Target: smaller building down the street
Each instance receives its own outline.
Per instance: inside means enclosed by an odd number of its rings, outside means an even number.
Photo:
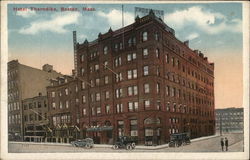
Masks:
[[[244,116],[243,112],[243,108],[226,108],[224,109],[217,109],[215,110],[216,114],[216,132],[218,133],[243,132],[243,122]]]
[[[24,134],[24,141],[40,142],[44,142],[45,141],[46,131],[45,133],[48,123],[47,115],[48,113],[47,96],[42,96],[41,92],[40,94],[39,92],[38,96],[32,98],[28,98],[24,100],[23,101],[23,110]]]

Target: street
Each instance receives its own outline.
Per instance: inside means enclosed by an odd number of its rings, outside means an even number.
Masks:
[[[158,149],[152,149],[152,147],[146,146],[137,146],[135,150],[128,151],[128,150],[123,149],[113,150],[110,145],[95,145],[95,147],[91,149],[89,149],[74,147],[68,144],[39,144],[25,143],[27,142],[21,143],[22,142],[16,143],[9,143],[8,150],[9,148],[9,153],[49,153],[72,152],[145,152],[143,151],[152,152],[221,152],[220,139],[226,137],[227,137],[229,141],[229,145],[228,150],[230,152],[243,152],[243,134],[241,133],[236,133],[232,134],[227,134],[222,136],[205,137],[200,138],[196,140],[191,140],[192,142],[190,145],[182,146],[174,148],[164,147],[162,147]]]

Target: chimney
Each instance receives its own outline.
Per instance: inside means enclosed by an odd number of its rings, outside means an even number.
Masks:
[[[198,56],[199,54],[199,50],[194,50],[194,51]]]
[[[199,52],[199,56],[202,58],[204,58],[204,56],[202,52],[200,50]]]
[[[44,64],[46,65],[43,65],[42,70],[48,72],[54,71],[53,70],[53,66],[48,64]]]
[[[40,96],[42,96],[42,93],[40,92],[37,94]]]

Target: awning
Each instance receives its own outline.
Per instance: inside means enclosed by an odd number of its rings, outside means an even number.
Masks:
[[[88,133],[89,132],[93,132],[104,131],[108,131],[113,129],[113,127],[111,126],[107,126],[105,127],[95,127],[87,128]]]

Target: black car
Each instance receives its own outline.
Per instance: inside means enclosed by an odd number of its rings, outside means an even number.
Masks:
[[[72,141],[71,144],[76,147],[79,147],[92,148],[94,145],[93,139],[89,138],[85,138],[87,139],[80,139],[76,141]]]
[[[190,144],[191,143],[190,138],[190,134],[188,133],[177,133],[175,134],[171,134],[170,137],[169,147],[178,147],[182,145]]]
[[[118,138],[118,139],[112,147],[113,149],[126,148],[124,149],[130,150],[134,149],[136,144],[134,138],[127,136],[122,136]]]

